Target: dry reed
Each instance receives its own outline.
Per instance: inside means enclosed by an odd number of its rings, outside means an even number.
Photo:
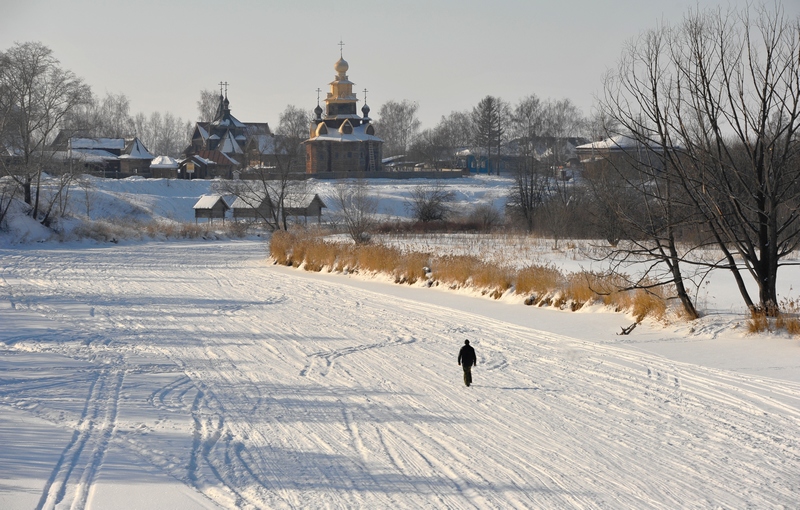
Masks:
[[[358,245],[326,242],[312,231],[299,234],[276,232],[270,241],[270,255],[276,263],[295,266],[303,265],[306,270],[319,271],[325,268],[338,272],[354,272],[361,271],[391,275],[396,283],[415,283],[428,277],[424,268],[431,267],[431,280],[453,288],[473,287],[496,299],[513,287],[518,295],[530,295],[525,304],[550,305],[561,308],[579,309],[588,303],[599,301],[620,311],[629,309],[639,322],[646,317],[664,318],[667,308],[663,293],[659,288],[652,290],[619,291],[626,286],[625,276],[600,274],[587,271],[564,275],[552,265],[532,265],[516,270],[513,265],[484,261],[473,255],[457,254],[458,250],[451,250],[451,254],[435,257],[426,251],[411,251],[382,244]],[[465,236],[464,242],[475,242],[474,238]],[[442,251],[438,246],[431,251]]]

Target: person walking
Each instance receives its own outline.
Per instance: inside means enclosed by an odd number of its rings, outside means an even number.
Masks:
[[[464,344],[461,348],[458,355],[458,364],[462,366],[464,374],[464,384],[468,387],[472,384],[471,368],[477,364],[477,360],[474,348],[469,345],[469,340],[465,340]]]

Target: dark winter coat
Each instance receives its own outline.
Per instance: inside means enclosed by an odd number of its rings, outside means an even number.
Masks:
[[[472,346],[468,345],[464,345],[460,350],[458,356],[458,363],[466,367],[470,367],[476,364],[476,356],[475,351]]]

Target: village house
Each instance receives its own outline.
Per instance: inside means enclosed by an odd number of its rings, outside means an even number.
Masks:
[[[62,131],[56,138],[50,147],[54,155],[54,160],[59,161],[66,165],[83,165],[87,173],[96,173],[104,177],[119,178],[134,176],[150,177],[150,164],[154,157],[137,137],[129,139],[121,138],[95,137],[70,137]]]
[[[600,141],[580,145],[574,150],[582,166],[588,171],[601,170],[609,165],[621,168],[641,163],[653,168],[659,168],[663,165],[657,154],[663,149],[657,144],[646,145],[630,136],[619,134]]]
[[[150,167],[151,177],[156,178],[177,178],[178,174],[179,164],[177,160],[168,156],[158,156],[151,161]]]

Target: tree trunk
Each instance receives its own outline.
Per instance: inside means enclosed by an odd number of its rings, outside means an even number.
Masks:
[[[32,181],[31,176],[27,176],[23,184],[24,198],[25,204],[32,205],[31,185]]]
[[[694,320],[700,317],[691,299],[686,290],[679,267],[679,257],[675,245],[674,240],[670,239],[669,246],[669,251],[672,261],[670,264],[670,268],[673,276],[673,280],[676,288],[676,292],[687,315],[690,320]]]

